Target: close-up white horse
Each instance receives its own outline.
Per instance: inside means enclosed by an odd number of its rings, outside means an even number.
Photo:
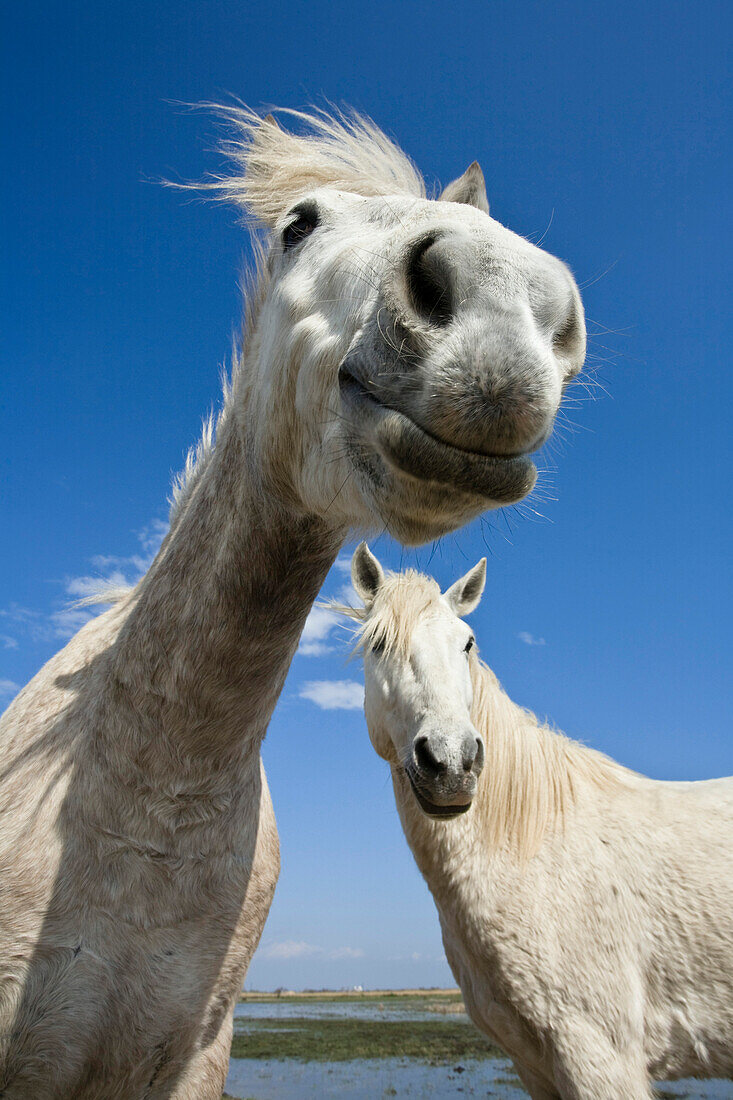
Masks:
[[[521,500],[535,484],[532,454],[550,435],[564,389],[583,364],[586,334],[579,294],[567,266],[491,219],[481,169],[475,164],[433,200],[411,160],[365,117],[288,113],[295,133],[242,107],[220,109],[229,127],[229,173],[198,188],[233,205],[267,237],[247,300],[245,329],[215,426],[209,424],[175,488],[168,535],[147,573],[133,589],[104,595],[113,606],[82,629],[18,695],[0,724],[0,1093],[4,1100],[133,1100],[219,1100],[229,1060],[234,1005],[269,909],[279,870],[278,838],[259,750],[311,605],[343,542],[353,530],[387,531],[406,544],[419,544],[460,526],[488,509]]]
[[[473,631],[461,620],[478,606],[485,585],[485,558],[443,593],[433,579],[415,572],[387,573],[363,542],[354,554],[351,579],[364,607],[337,609],[354,619],[365,672],[365,713],[372,745],[390,766],[398,812],[409,845],[437,905],[446,954],[473,1022],[510,1055],[532,1100],[650,1100],[652,1079],[733,1076],[733,778],[694,782],[656,782],[555,731],[509,699],[491,670],[479,659]]]

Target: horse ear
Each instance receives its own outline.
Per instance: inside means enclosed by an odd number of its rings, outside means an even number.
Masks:
[[[381,565],[377,559],[371,552],[366,542],[362,541],[355,550],[352,560],[351,571],[352,582],[355,590],[367,606],[372,603],[384,579],[384,573]]]
[[[482,596],[486,579],[486,558],[484,557],[466,574],[445,591],[444,596],[450,606],[457,616],[462,617],[471,613],[478,605]]]
[[[439,201],[449,201],[473,206],[489,215],[489,204],[487,196],[484,175],[478,162],[474,161],[462,176],[450,183],[443,191],[439,197]]]

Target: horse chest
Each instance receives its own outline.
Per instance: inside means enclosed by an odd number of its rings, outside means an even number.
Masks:
[[[185,1067],[205,1035],[209,1046],[225,1034],[244,973],[258,941],[273,894],[279,868],[278,842],[269,795],[265,786],[257,815],[236,834],[233,845],[199,858],[186,858],[186,852],[156,852],[106,836],[100,850],[97,842],[67,849],[33,956],[28,960],[28,981],[12,1016],[17,1031],[26,1037],[12,1052],[7,1075],[23,1083],[32,1065],[54,1065],[57,1080],[70,1083],[65,1094],[96,1099],[137,1095],[128,1088],[133,1079],[141,1097],[158,1068]],[[82,898],[70,885],[77,881],[72,869],[85,865],[89,873],[90,890]],[[69,1060],[61,1063],[55,1053],[61,1035]],[[28,1094],[43,1096],[46,1080]]]

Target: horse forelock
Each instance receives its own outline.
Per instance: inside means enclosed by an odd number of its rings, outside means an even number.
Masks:
[[[373,648],[383,651],[386,656],[396,655],[404,659],[409,659],[412,637],[417,624],[431,608],[436,605],[441,594],[437,581],[411,569],[398,574],[388,572],[373,603],[367,608],[344,605],[334,601],[326,601],[323,605],[357,623],[354,639],[354,653],[361,653]]]
[[[218,148],[229,163],[229,171],[211,176],[202,182],[191,186],[237,206],[250,218],[270,226],[302,195],[318,188],[327,187],[368,197],[403,193],[418,198],[426,197],[424,180],[410,158],[368,117],[352,110],[342,111],[275,109],[276,115],[294,120],[299,132],[283,129],[270,114],[265,118],[244,105],[202,104],[221,119],[229,132]]]

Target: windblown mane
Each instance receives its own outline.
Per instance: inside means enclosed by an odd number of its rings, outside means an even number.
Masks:
[[[354,111],[329,113],[315,108],[305,111],[275,109],[275,114],[295,120],[301,129],[299,134],[282,129],[270,114],[265,118],[245,106],[202,104],[223,120],[231,135],[221,142],[219,148],[231,165],[232,172],[211,176],[193,187],[198,190],[213,192],[216,198],[240,207],[248,217],[270,226],[304,193],[323,186],[366,196],[406,194],[419,198],[425,197],[425,181],[408,156],[367,117]]]
[[[494,672],[477,656],[475,647],[470,658],[473,689],[472,721],[485,741],[486,760],[479,782],[473,811],[481,820],[487,845],[493,850],[508,846],[522,859],[532,858],[549,828],[561,827],[576,802],[580,786],[589,783],[608,791],[619,785],[631,772],[608,757],[540,723],[534,714],[514,703],[503,690]],[[413,631],[418,622],[440,598],[440,589],[436,581],[412,569],[399,574],[387,573],[372,605],[367,609],[328,602],[329,608],[357,623],[354,650],[361,652],[373,646],[384,650],[385,655],[409,656]]]
[[[470,661],[474,693],[472,720],[484,739],[486,758],[479,784],[474,809],[482,821],[486,842],[492,850],[508,845],[521,859],[529,859],[538,849],[548,829],[562,826],[576,802],[579,786],[588,783],[609,791],[619,785],[630,771],[600,752],[575,741],[539,722],[533,713],[513,702],[504,691],[494,673],[477,655]]]

